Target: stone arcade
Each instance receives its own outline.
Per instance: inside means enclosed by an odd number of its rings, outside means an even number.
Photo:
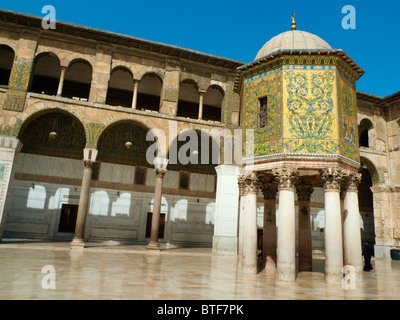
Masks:
[[[71,241],[71,248],[83,248],[86,241],[111,241],[146,244],[169,244],[212,247],[214,254],[238,254],[238,263],[244,273],[257,274],[257,251],[261,246],[265,268],[276,268],[279,281],[295,281],[297,271],[312,271],[312,252],[318,250],[325,252],[325,274],[327,283],[338,283],[344,265],[354,266],[361,281],[361,241],[368,240],[375,244],[376,257],[388,257],[389,248],[400,243],[400,170],[400,92],[384,98],[356,91],[356,81],[365,73],[344,51],[335,49],[316,35],[297,30],[293,20],[292,29],[275,36],[261,48],[254,61],[247,64],[237,61],[173,46],[62,22],[56,22],[56,29],[42,30],[40,17],[0,9],[0,238],[15,237]],[[242,130],[246,142],[246,129],[254,132],[252,143],[243,149],[243,162],[230,164],[225,161],[222,143],[210,134],[206,148],[220,145],[219,163],[193,164],[170,163],[160,169],[146,161],[146,151],[152,143],[145,139],[150,130],[162,128],[169,142],[160,159],[170,159],[169,151],[186,143],[177,138],[179,133],[191,128],[199,133],[203,130]],[[198,160],[203,149],[199,146]]]

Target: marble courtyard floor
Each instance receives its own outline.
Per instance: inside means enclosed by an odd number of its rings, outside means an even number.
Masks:
[[[377,270],[375,275],[364,272],[364,282],[356,284],[356,289],[345,289],[340,286],[325,285],[323,272],[324,264],[324,255],[316,254],[313,261],[314,272],[300,272],[295,283],[283,283],[275,281],[275,271],[262,269],[257,275],[245,275],[237,270],[236,256],[214,256],[209,248],[184,248],[172,247],[164,248],[160,254],[147,253],[145,246],[92,243],[81,253],[70,253],[67,242],[45,242],[26,240],[9,240],[5,239],[0,245],[0,300],[36,299],[99,299],[172,300],[222,300],[307,299],[363,299],[400,299],[400,261],[374,259],[373,264]],[[54,266],[56,289],[44,289],[41,284],[47,274],[42,272],[42,268],[48,265]]]

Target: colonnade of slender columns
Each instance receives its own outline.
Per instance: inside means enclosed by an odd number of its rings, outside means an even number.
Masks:
[[[244,273],[256,274],[257,270],[257,195],[259,187],[264,193],[264,202],[263,253],[267,268],[274,268],[276,261],[277,279],[281,281],[296,281],[296,235],[295,212],[295,194],[297,190],[298,202],[298,226],[299,238],[298,244],[299,258],[298,265],[299,271],[312,271],[312,256],[310,214],[310,200],[313,189],[312,184],[297,183],[298,171],[294,168],[281,168],[273,171],[274,180],[261,182],[255,173],[249,173],[239,176],[240,201],[239,254],[239,265]],[[362,261],[361,254],[361,242],[357,188],[360,178],[360,174],[342,170],[334,166],[320,171],[320,177],[324,187],[325,213],[325,279],[327,284],[340,284],[343,279],[343,265],[349,265],[354,266],[357,273],[357,280],[361,280]],[[278,190],[279,203],[278,232],[276,240],[275,217],[275,204],[276,190]],[[341,184],[344,194],[344,198],[342,206],[340,200],[340,194]]]

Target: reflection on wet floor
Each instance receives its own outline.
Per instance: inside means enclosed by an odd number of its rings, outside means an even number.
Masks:
[[[316,255],[313,260],[313,272],[299,272],[295,283],[284,283],[275,281],[275,270],[262,270],[256,275],[246,275],[237,270],[236,256],[214,256],[209,248],[171,248],[160,253],[148,254],[144,246],[125,246],[119,245],[111,246],[93,245],[81,252],[69,252],[67,243],[28,242],[22,243],[8,242],[0,244],[0,299],[156,299],[203,300],[218,299],[229,300],[242,299],[246,300],[273,299],[400,299],[400,261],[377,259],[373,261],[377,274],[364,273],[364,282],[356,284],[356,288],[346,290],[340,286],[329,286],[324,283],[324,255]],[[47,265],[54,266],[56,289],[44,289],[42,285],[47,273],[42,273],[42,268]]]

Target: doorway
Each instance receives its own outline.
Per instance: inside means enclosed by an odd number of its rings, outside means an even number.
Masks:
[[[164,239],[165,223],[166,214],[164,213],[160,213],[159,230],[159,234],[158,238],[160,239]],[[153,213],[152,212],[148,212],[147,214],[146,233],[145,237],[148,238],[150,238],[151,234],[152,216]]]
[[[58,232],[67,233],[74,233],[75,231],[76,222],[78,209],[78,205],[67,204],[63,204],[61,210]]]

